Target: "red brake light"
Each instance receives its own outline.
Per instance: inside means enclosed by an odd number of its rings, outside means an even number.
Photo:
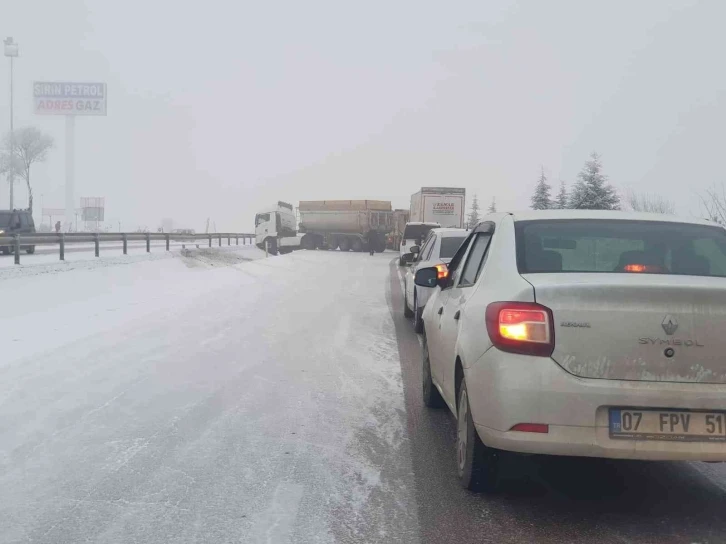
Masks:
[[[554,332],[552,312],[549,308],[535,303],[509,302],[497,302],[489,305],[486,311],[486,324],[488,333],[493,345],[502,351],[507,352],[550,357],[554,348]]]
[[[434,266],[437,270],[437,278],[438,280],[445,279],[448,275],[448,268],[446,264],[438,264]]]

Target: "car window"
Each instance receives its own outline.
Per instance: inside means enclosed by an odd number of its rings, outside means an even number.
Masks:
[[[477,236],[468,255],[462,271],[461,278],[458,284],[459,287],[468,287],[475,284],[483,267],[487,255],[487,251],[491,239],[491,235],[487,233],[480,233]]]
[[[422,255],[423,255],[422,260],[425,261],[429,261],[431,257],[433,251],[436,245],[438,240],[437,236],[432,234],[431,238],[430,239],[430,243],[426,248],[425,255],[423,252]]]
[[[431,225],[407,225],[405,228],[403,238],[409,240],[417,240],[422,239],[435,227]]]
[[[449,275],[446,283],[441,289],[446,289],[452,287],[458,278],[462,267],[462,263],[472,242],[476,235],[473,232],[461,245],[452,259],[448,266]]]
[[[702,225],[671,222],[614,220],[554,220],[519,222],[515,224],[518,266],[520,273],[586,272],[603,273],[646,273],[712,276],[726,277],[726,230],[719,226]]]
[[[427,237],[425,241],[421,244],[419,253],[414,261],[417,263],[422,261],[425,259],[423,257],[425,253],[431,245],[433,237],[432,232]]]
[[[439,252],[439,259],[445,259],[452,258],[461,245],[464,240],[466,239],[466,235],[462,236],[450,236],[442,237]]]

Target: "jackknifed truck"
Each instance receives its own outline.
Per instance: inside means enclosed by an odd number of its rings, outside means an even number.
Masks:
[[[255,223],[256,245],[262,249],[266,249],[270,254],[287,253],[299,249],[322,249],[348,251],[363,251],[371,248],[377,252],[385,251],[387,234],[393,229],[393,213],[390,201],[365,200],[324,200],[322,201],[301,201],[297,208],[298,218],[292,205],[282,201],[262,212],[256,214]]]

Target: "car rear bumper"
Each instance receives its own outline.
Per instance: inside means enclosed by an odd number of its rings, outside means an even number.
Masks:
[[[722,385],[712,384],[619,381],[580,378],[570,374],[549,358],[507,354],[493,348],[465,370],[473,419],[483,443],[495,448],[526,453],[650,460],[683,460],[726,461],[726,443],[653,441],[610,438],[608,410],[613,407],[663,408],[701,410],[726,410]],[[549,425],[549,433],[510,431],[518,423],[539,423]]]

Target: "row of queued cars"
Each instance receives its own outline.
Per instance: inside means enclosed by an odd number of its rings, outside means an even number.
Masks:
[[[501,485],[505,457],[515,454],[542,454],[620,459],[726,462],[726,229],[716,223],[663,215],[606,211],[556,210],[490,214],[472,230],[431,228],[422,241],[407,246],[414,256],[405,274],[404,312],[422,336],[422,387],[424,403],[430,408],[447,407],[457,419],[457,460],[459,477],[464,488],[494,491]]]

